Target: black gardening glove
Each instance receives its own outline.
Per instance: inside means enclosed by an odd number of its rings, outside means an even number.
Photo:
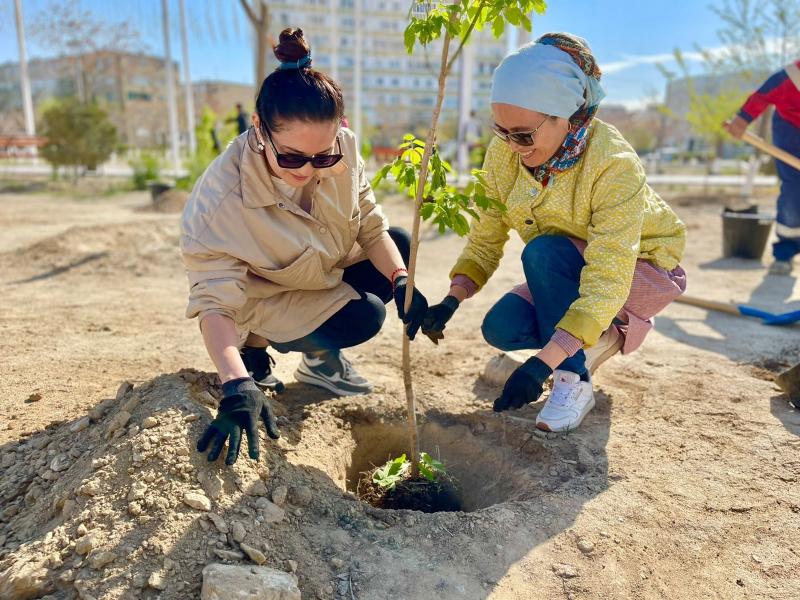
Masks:
[[[228,449],[225,461],[227,465],[232,465],[237,460],[242,439],[242,430],[247,436],[249,457],[258,460],[259,453],[258,418],[264,421],[269,436],[276,440],[279,436],[274,415],[266,397],[258,388],[251,377],[232,380],[223,384],[223,397],[216,417],[207,428],[197,444],[197,450],[203,454],[211,444],[208,460],[215,461],[219,456],[226,441],[228,441]]]
[[[500,397],[495,400],[493,407],[495,413],[511,409],[518,409],[529,403],[536,401],[542,393],[544,384],[553,370],[537,357],[529,359],[513,372],[507,381]]]
[[[456,296],[448,295],[441,303],[428,308],[422,323],[422,331],[433,343],[438,345],[438,341],[444,338],[443,330],[445,329],[446,324],[452,317],[460,304]]]
[[[398,316],[407,327],[406,332],[409,339],[413,340],[422,323],[424,317],[428,306],[427,300],[415,285],[413,292],[411,305],[407,315],[404,310],[407,281],[407,276],[399,276],[394,281],[393,297],[398,311]]]

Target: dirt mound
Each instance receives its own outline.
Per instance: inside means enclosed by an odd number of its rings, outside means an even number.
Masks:
[[[262,438],[262,461],[239,460],[233,468],[207,461],[194,451],[194,443],[210,418],[220,392],[213,375],[186,371],[162,376],[138,387],[123,383],[115,399],[107,399],[75,422],[58,424],[30,438],[7,445],[0,452],[0,499],[0,598],[37,598],[50,593],[52,598],[198,598],[204,567],[211,563],[255,563],[298,573],[304,598],[366,597],[482,597],[486,581],[506,569],[530,543],[530,532],[520,532],[519,524],[535,505],[494,503],[543,496],[596,466],[562,438],[558,456],[574,455],[573,467],[563,465],[550,448],[497,419],[428,415],[421,428],[421,441],[441,458],[465,489],[462,504],[468,512],[424,514],[410,511],[385,511],[366,505],[349,492],[365,465],[381,461],[401,448],[404,428],[395,409],[387,409],[388,399],[377,393],[355,407],[351,402],[336,400],[316,406],[287,406],[275,401],[284,437],[269,447]],[[451,564],[412,581],[402,574],[418,567],[426,544],[433,546],[432,535],[452,546],[437,559]],[[494,552],[504,545],[515,550],[503,559],[459,573],[453,562]],[[401,587],[413,584],[415,596],[404,595]]]
[[[13,268],[17,274],[22,269],[29,278],[21,281],[44,279],[65,273],[85,275],[118,275],[121,270],[139,276],[169,272],[180,272],[182,266],[178,244],[179,240],[179,230],[176,223],[153,220],[145,220],[120,225],[74,226],[61,233],[20,249],[0,254],[0,270]]]
[[[173,188],[165,191],[157,195],[153,200],[151,204],[139,209],[142,212],[150,212],[178,214],[182,212],[190,193],[184,190]]]

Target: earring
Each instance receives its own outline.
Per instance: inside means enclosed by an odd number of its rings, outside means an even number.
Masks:
[[[262,152],[264,150],[265,146],[259,141],[257,145],[257,148],[259,152]]]

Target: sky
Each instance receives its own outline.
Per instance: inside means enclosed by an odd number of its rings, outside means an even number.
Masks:
[[[537,36],[550,31],[568,31],[584,37],[590,44],[604,72],[603,80],[608,102],[622,103],[632,107],[643,105],[648,99],[663,96],[665,81],[655,64],[671,65],[671,54],[676,47],[688,53],[698,46],[706,48],[719,46],[717,32],[722,23],[709,7],[720,0],[549,0],[546,14],[534,17],[533,34]],[[247,20],[237,0],[185,0],[189,17],[189,38],[191,75],[193,80],[212,79],[251,84],[253,77],[253,61]],[[73,0],[105,22],[128,20],[140,31],[147,50],[162,55],[161,0]],[[12,0],[0,1],[0,63],[18,59]],[[27,31],[51,4],[63,0],[22,0]],[[170,0],[173,59],[180,61],[177,0]],[[28,35],[28,58],[47,56],[48,52],[36,39]]]

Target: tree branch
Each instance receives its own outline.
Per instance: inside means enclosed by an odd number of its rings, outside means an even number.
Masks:
[[[446,68],[446,72],[449,73],[459,56],[463,48],[469,39],[486,4],[486,0],[483,0],[480,5],[468,29],[462,39],[458,47],[450,59]]]
[[[259,20],[256,15],[249,3],[249,0],[240,0],[240,3],[246,13],[248,18],[254,26],[257,26]]]

